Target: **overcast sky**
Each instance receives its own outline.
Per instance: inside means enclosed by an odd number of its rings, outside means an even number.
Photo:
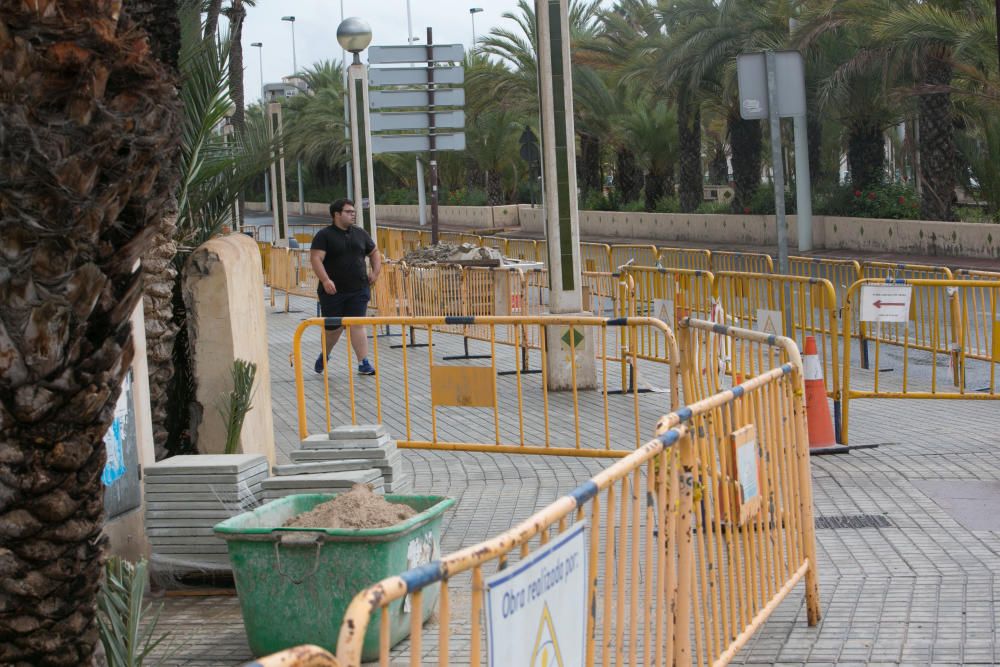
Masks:
[[[243,34],[246,100],[249,104],[259,98],[261,86],[261,60],[265,83],[276,82],[293,71],[292,41],[292,24],[281,20],[282,16],[294,15],[296,61],[300,70],[322,60],[341,60],[341,50],[336,40],[336,29],[341,19],[341,0],[257,0],[257,6],[248,8]],[[516,0],[409,0],[413,34],[423,44],[427,26],[433,27],[433,39],[436,44],[462,43],[467,50],[472,44],[472,22],[469,9],[473,7],[483,8],[482,12],[475,14],[476,35],[480,36],[488,32],[491,27],[505,24],[512,28],[514,23],[501,17],[505,11],[517,12]],[[373,45],[405,45],[407,38],[407,0],[343,0],[344,17],[357,16],[367,21],[373,28]],[[249,46],[254,42],[263,42],[261,49]]]

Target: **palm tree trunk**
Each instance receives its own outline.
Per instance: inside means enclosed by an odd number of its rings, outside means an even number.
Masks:
[[[858,190],[864,190],[882,183],[884,176],[884,142],[882,128],[875,122],[866,119],[858,121],[850,127],[848,137],[848,166],[850,173],[852,186]]]
[[[578,163],[578,174],[581,188],[583,192],[601,191],[602,186],[601,177],[600,152],[601,148],[599,138],[589,134],[580,134],[580,141],[581,148]]]
[[[630,150],[622,148],[616,152],[616,162],[615,179],[618,192],[622,203],[634,201],[638,194],[640,174],[637,167],[634,154]]]
[[[664,173],[654,168],[646,173],[644,181],[644,206],[647,211],[654,211],[657,203],[666,193],[667,179]]]
[[[6,254],[0,256],[0,397],[0,447],[3,475],[0,567],[5,582],[0,609],[0,664],[53,665],[90,665],[99,635],[94,611],[106,553],[101,475],[107,457],[103,439],[133,353],[129,318],[142,295],[140,274],[132,269],[149,245],[177,179],[179,108],[174,75],[155,60],[144,33],[118,5],[90,0],[49,3],[0,3],[0,31],[7,84],[0,100],[0,163],[3,169],[0,210]]]
[[[222,0],[210,0],[206,12],[204,35],[205,38],[216,35],[219,17],[221,12]]]
[[[243,25],[246,13],[242,0],[233,0],[229,15],[231,36],[230,67],[230,89],[234,110],[232,121],[237,137],[245,134],[245,100],[243,74],[244,70],[242,44],[242,35]],[[241,190],[237,198],[238,206],[238,228],[242,229],[245,217],[245,196]]]
[[[677,118],[680,161],[679,188],[680,209],[684,212],[693,212],[703,202],[703,179],[701,157],[701,138],[700,107],[689,99],[689,94],[685,93],[679,97]]]
[[[759,186],[761,177],[762,135],[761,122],[744,120],[740,118],[738,110],[730,110],[727,120],[729,138],[732,154],[732,163],[734,183],[734,195],[732,206],[733,212],[742,213],[749,206],[753,196]]]
[[[920,130],[919,150],[922,185],[921,200],[921,215],[923,219],[948,221],[954,219],[952,206],[957,180],[956,160],[957,156],[954,135],[954,119],[953,106],[949,92],[932,92],[919,96],[918,103]],[[952,76],[952,66],[946,58],[932,53],[925,61],[924,84],[928,86],[941,87],[950,85]]]
[[[498,170],[494,169],[487,172],[487,184],[488,206],[498,206],[503,203],[502,184],[501,174]]]
[[[811,183],[815,185],[821,183],[826,176],[826,173],[823,168],[822,159],[823,126],[821,117],[818,112],[811,109],[807,113],[807,125],[808,157]]]

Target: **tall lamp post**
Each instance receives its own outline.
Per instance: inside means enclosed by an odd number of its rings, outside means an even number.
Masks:
[[[483,8],[478,7],[474,7],[469,9],[471,19],[472,27],[472,49],[469,50],[474,52],[476,45],[476,38],[475,19],[475,15],[484,11]]]
[[[297,161],[298,193],[300,215],[305,215],[304,196],[304,186],[302,176],[302,165],[300,157]],[[297,65],[294,24],[295,26],[295,16],[284,16],[280,19],[291,24],[292,47],[293,63],[293,78],[298,72]]]
[[[348,70],[348,101],[350,122],[354,200],[358,214],[357,222],[373,239],[377,238],[370,128],[367,67],[361,62],[360,53],[371,43],[372,35],[370,26],[362,19],[350,16],[337,27],[337,39],[343,49],[353,54],[353,61]],[[368,207],[364,206],[367,198]]]
[[[262,42],[253,42],[250,46],[258,49],[259,53],[260,90],[261,97],[260,98],[262,109],[266,115],[266,103],[264,97],[264,83],[262,61]],[[264,178],[265,210],[271,210],[270,195],[270,189],[268,175],[265,170]]]

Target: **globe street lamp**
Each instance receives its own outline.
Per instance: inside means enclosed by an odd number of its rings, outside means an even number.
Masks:
[[[472,50],[474,50],[476,45],[475,15],[475,14],[483,12],[483,8],[478,7],[474,7],[469,9],[472,25]]]

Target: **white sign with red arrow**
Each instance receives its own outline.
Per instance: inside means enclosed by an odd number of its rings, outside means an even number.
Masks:
[[[908,285],[892,285],[875,284],[871,285],[862,285],[861,292],[860,321],[869,322],[904,323],[909,321],[912,287]]]

